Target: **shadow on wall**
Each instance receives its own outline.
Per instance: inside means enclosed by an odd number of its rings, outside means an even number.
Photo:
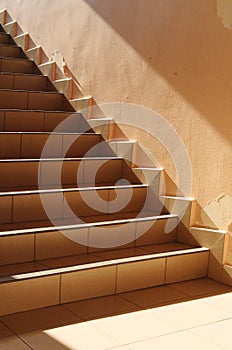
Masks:
[[[232,137],[232,124],[231,120],[232,102],[232,66],[231,62],[232,52],[232,31],[225,28],[217,12],[217,5],[216,0],[186,0],[145,0],[84,0],[88,5],[99,15],[142,56],[145,61],[161,75],[209,121],[224,137],[231,141]]]

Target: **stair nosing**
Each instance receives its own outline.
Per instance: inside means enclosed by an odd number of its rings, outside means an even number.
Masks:
[[[88,223],[84,223],[64,225],[51,226],[31,228],[22,228],[14,230],[2,231],[0,233],[0,237],[13,236],[27,234],[33,234],[53,231],[54,232],[62,230],[65,231],[76,229],[96,227],[97,226],[106,226],[120,224],[140,222],[147,221],[159,220],[172,219],[178,219],[178,216],[174,214],[165,214],[161,215],[147,216],[145,217],[133,218],[117,219],[105,221],[92,222]],[[24,224],[22,223],[18,223],[22,225]]]
[[[196,254],[204,252],[209,252],[209,248],[199,247],[192,248],[160,253],[150,253],[138,256],[134,256],[125,258],[119,258],[86,263],[82,264],[72,265],[67,267],[55,268],[51,268],[47,267],[46,269],[39,271],[35,271],[31,272],[5,276],[0,277],[0,284],[3,283],[15,282],[29,279],[46,277],[47,276],[65,274],[80,271],[104,267],[109,266],[125,264],[155,259],[167,258],[169,257],[181,255]]]

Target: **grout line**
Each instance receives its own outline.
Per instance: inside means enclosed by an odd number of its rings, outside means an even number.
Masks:
[[[4,320],[1,319],[0,322],[1,323],[9,330],[21,341],[31,349],[34,350],[31,346],[30,344],[29,344],[18,334],[5,323]],[[11,336],[10,335],[2,338],[0,338],[0,343],[1,345],[1,340],[5,339],[9,339],[7,338]],[[8,315],[3,315],[2,317],[11,315],[13,314],[6,314]]]

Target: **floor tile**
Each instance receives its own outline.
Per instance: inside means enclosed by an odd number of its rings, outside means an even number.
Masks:
[[[230,313],[232,317],[232,291],[231,293],[227,293],[219,295],[212,296],[207,298],[204,298],[204,302],[205,302],[215,307]]]
[[[48,330],[43,332],[41,331],[26,333],[23,334],[22,337],[34,350],[42,350],[46,349],[53,350],[85,350],[89,349],[100,350],[104,350],[116,347],[120,345],[113,339],[109,336],[105,334],[93,327],[87,322],[86,323],[82,323]]]
[[[0,323],[0,338],[6,337],[12,335],[14,334],[9,330],[11,329],[8,329],[1,321]]]
[[[91,299],[77,302],[62,305],[65,306],[64,307],[73,312],[85,320],[89,320],[103,316],[117,315],[122,313],[126,313],[139,310],[139,307],[126,300],[115,295],[111,295],[113,296],[108,296],[100,298]]]
[[[205,295],[219,294],[219,293],[232,291],[232,288],[228,286],[206,278],[201,278],[203,279],[198,279],[190,281],[175,283],[176,284],[171,284],[168,286],[188,295],[194,297]]]
[[[122,297],[142,307],[161,305],[159,304],[165,304],[172,301],[182,299],[186,299],[186,295],[185,294],[173,289],[168,287],[169,286],[160,286],[158,287],[150,288],[121,294]]]
[[[5,316],[1,317],[1,319],[5,325],[9,327],[11,330],[17,334],[39,330],[45,330],[62,326],[77,323],[81,321],[81,319],[68,310],[61,306],[55,306],[19,313]]]
[[[28,346],[22,341],[17,337],[15,336],[10,336],[5,338],[4,338],[0,340],[0,346],[1,350],[27,350],[32,349]]]
[[[176,330],[184,330],[192,327],[196,327],[202,325],[214,322],[220,321],[229,317],[230,317],[230,313],[219,309],[207,304],[201,299],[199,300],[193,300],[171,305],[164,306],[156,309],[157,311],[157,316],[164,320],[171,322],[176,325]]]
[[[162,335],[170,333],[175,331],[175,326],[168,321],[164,321],[157,316],[155,310],[144,310],[131,313],[98,320],[90,321],[92,325],[96,327],[104,333],[109,335],[118,341],[121,345],[125,345],[136,341],[143,340],[153,337]]]
[[[191,333],[197,336],[206,341],[209,341],[217,345],[221,348],[230,350],[231,348],[231,338],[232,322],[232,318],[230,318],[230,319],[215,323],[200,327],[195,328],[191,330],[190,329]]]
[[[129,347],[132,350],[146,350],[163,349],[182,350],[191,349],[189,350],[202,349],[219,350],[221,348],[209,341],[203,339],[186,331],[182,331],[184,332],[180,332],[172,334],[154,338],[146,341],[130,344]]]

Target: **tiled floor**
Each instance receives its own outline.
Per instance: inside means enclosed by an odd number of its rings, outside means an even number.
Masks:
[[[232,288],[208,279],[200,279],[192,281],[184,282],[111,296],[83,301],[5,316],[0,318],[0,350],[25,350],[29,349],[40,350],[107,350],[111,349],[118,350],[183,349],[231,349],[232,343],[231,337],[232,325]]]

